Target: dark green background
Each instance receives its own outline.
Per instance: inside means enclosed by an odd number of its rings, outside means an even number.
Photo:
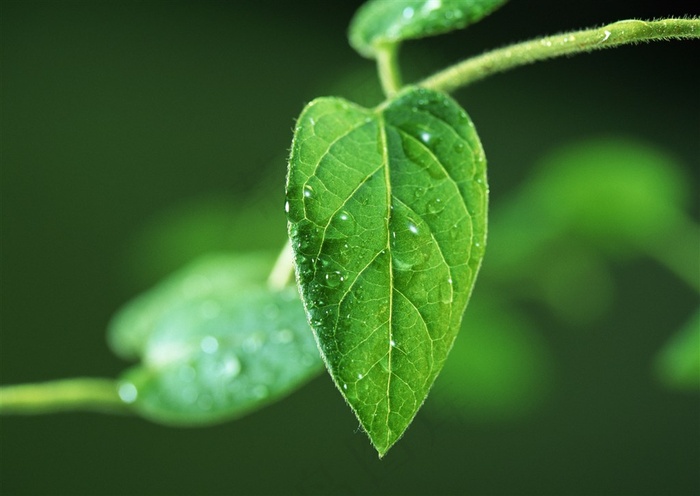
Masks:
[[[110,316],[123,302],[154,282],[179,256],[139,242],[139,234],[165,211],[210,197],[276,211],[270,223],[249,222],[248,235],[221,242],[244,247],[281,245],[284,239],[283,183],[293,120],[311,98],[336,91],[341,74],[352,72],[360,82],[372,64],[355,55],[344,40],[347,23],[359,2],[303,1],[2,1],[2,321],[0,377],[3,384],[79,376],[115,376],[127,366],[105,346],[104,331]],[[583,331],[568,329],[539,307],[530,309],[556,361],[555,388],[547,402],[531,416],[507,423],[439,420],[421,413],[404,437],[381,463],[326,375],[279,403],[233,423],[200,429],[169,429],[135,418],[82,414],[0,418],[0,491],[11,494],[699,494],[700,412],[697,395],[666,391],[654,381],[649,367],[655,353],[692,312],[698,297],[672,275],[648,260],[615,266],[618,289],[615,310]],[[630,47],[527,67],[483,82],[456,95],[475,121],[489,158],[493,208],[526,178],[532,165],[553,146],[579,138],[628,135],[672,152],[692,173],[697,221],[699,113],[698,42],[673,42]],[[410,73],[433,68],[508,42],[631,17],[650,18],[688,13],[683,2],[623,1],[560,2],[516,0],[468,31],[408,45],[403,54]]]

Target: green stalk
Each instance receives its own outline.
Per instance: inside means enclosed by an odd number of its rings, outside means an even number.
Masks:
[[[41,414],[80,410],[85,411],[95,411],[109,413],[129,413],[128,405],[120,398],[117,384],[114,380],[97,378],[75,378],[39,383],[25,384],[0,387],[0,414]]]
[[[394,95],[401,89],[402,85],[400,70],[398,60],[398,44],[390,44],[383,47],[377,53],[377,67],[382,88],[386,97],[390,98]]]
[[[539,61],[572,54],[583,53],[630,44],[658,40],[685,39],[700,38],[700,17],[687,19],[667,19],[655,21],[623,20],[598,28],[576,31],[558,35],[540,38],[497,49],[466,60],[437,73],[421,82],[418,86],[441,91],[450,92],[495,74]]]
[[[288,240],[281,251],[268,278],[268,287],[274,291],[279,291],[285,288],[292,280],[294,276],[294,254],[291,242],[291,240]]]

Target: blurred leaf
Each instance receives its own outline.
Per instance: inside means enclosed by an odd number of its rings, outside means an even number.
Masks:
[[[331,376],[355,413],[381,456],[399,439],[415,415],[448,355],[482,260],[485,241],[487,191],[483,150],[467,113],[445,94],[414,88],[401,93],[386,106],[368,110],[337,98],[319,98],[306,107],[299,119],[293,143],[287,191],[289,224],[302,298]]]
[[[700,391],[700,310],[699,310],[684,327],[674,335],[670,341],[666,344],[657,357],[656,364],[657,375],[664,384],[671,389]]]
[[[349,32],[350,45],[362,55],[369,58],[375,58],[378,51],[385,47],[397,44],[405,40],[427,37],[452,31],[463,28],[478,21],[508,1],[506,0],[370,0],[359,9],[351,22]]]
[[[474,297],[465,315],[460,334],[426,404],[429,413],[440,417],[465,419],[471,421],[499,422],[514,419],[529,414],[542,404],[551,386],[552,359],[547,345],[535,330],[529,326],[527,320],[512,309],[499,304],[496,298],[485,296],[483,292]]]
[[[285,395],[320,372],[322,364],[295,287],[273,293],[265,285],[265,279],[274,258],[260,255],[213,255],[198,260],[125,306],[115,317],[109,328],[109,342],[118,354],[127,358],[141,357],[141,364],[127,371],[121,379],[120,394],[125,401],[132,402],[139,413],[155,421],[170,424],[203,424],[235,418]]]
[[[679,224],[688,195],[687,183],[678,164],[670,157],[652,147],[632,141],[606,139],[577,143],[556,151],[543,161],[539,172],[532,180],[526,192],[526,198],[541,215],[537,222],[548,222],[557,227],[578,233],[596,245],[616,251],[625,251],[667,236]]]
[[[614,289],[613,279],[603,259],[594,252],[583,249],[573,243],[561,242],[542,252],[542,266],[547,268],[533,275],[533,283],[530,289],[536,296],[541,297],[560,318],[570,324],[585,325],[604,314],[612,304]]]

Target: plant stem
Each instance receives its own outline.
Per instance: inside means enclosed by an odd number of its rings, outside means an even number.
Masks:
[[[466,60],[437,73],[418,84],[426,88],[450,92],[500,72],[539,61],[566,55],[581,53],[645,41],[700,38],[700,17],[687,19],[669,19],[654,21],[626,20],[617,22],[598,28],[584,30],[531,40],[488,52]]]
[[[383,91],[386,97],[389,98],[396,94],[400,90],[402,86],[400,70],[398,62],[398,44],[387,44],[377,51],[377,66],[380,80]]]
[[[76,378],[39,383],[25,384],[0,387],[0,414],[40,414],[79,410],[90,411],[100,411],[110,413],[129,413],[128,405],[119,397],[117,384],[114,380],[97,378]]]
[[[293,250],[291,240],[288,240],[279,255],[268,278],[268,286],[270,289],[278,291],[284,289],[290,282],[293,278],[294,271],[293,258]]]

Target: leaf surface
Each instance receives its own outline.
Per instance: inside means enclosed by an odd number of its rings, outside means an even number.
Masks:
[[[377,109],[362,108],[339,98],[321,98],[310,103],[298,119],[290,160],[286,205],[299,285],[309,320],[330,374],[381,456],[400,438],[422,404],[454,341],[483,256],[486,232],[487,190],[484,153],[471,121],[458,104],[444,94],[412,87]]]
[[[273,258],[258,255],[240,256],[221,255],[204,257],[125,306],[114,318],[109,331],[111,346],[121,355],[128,358],[141,358],[141,364],[127,371],[121,378],[120,395],[145,417],[165,424],[196,425],[232,419],[280,398],[318,374],[322,365],[312,334],[309,329],[296,287],[272,292],[264,284]]]
[[[384,47],[397,44],[404,40],[426,37],[444,33],[463,28],[478,21],[508,1],[506,0],[370,0],[359,9],[350,24],[349,37],[351,45],[362,55],[369,58],[375,58],[377,52]]]

